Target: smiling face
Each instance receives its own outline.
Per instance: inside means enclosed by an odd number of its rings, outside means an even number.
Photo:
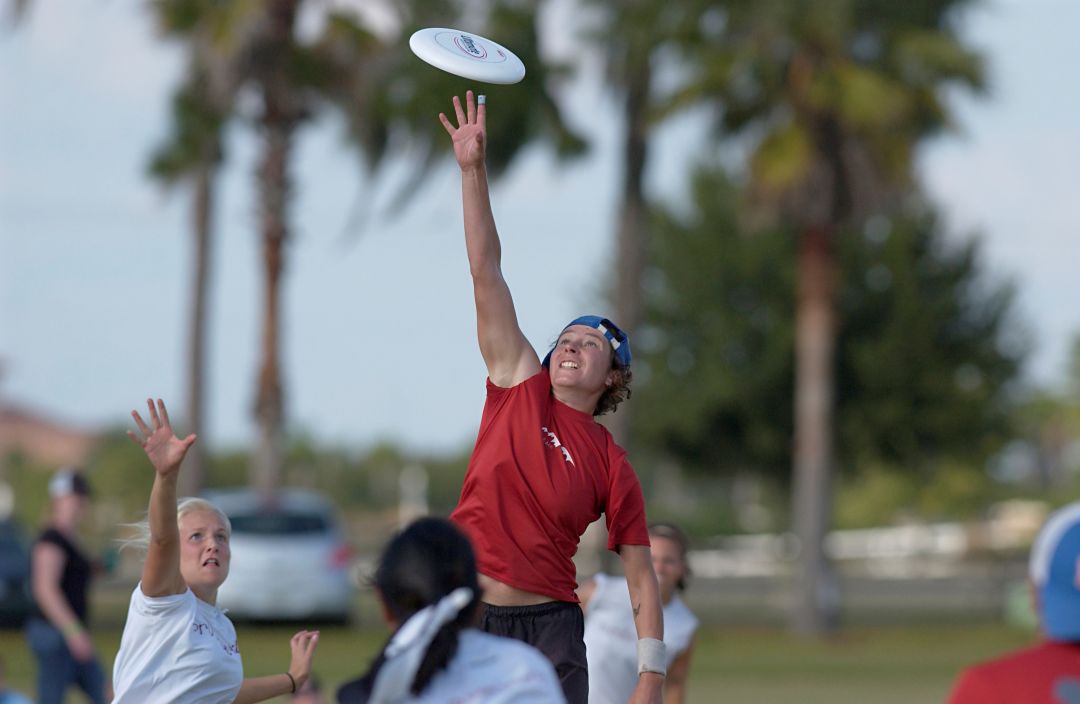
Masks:
[[[217,591],[228,575],[231,556],[228,529],[215,512],[207,510],[193,510],[179,518],[179,527],[181,546],[180,562],[181,574],[188,587],[202,600],[212,604],[216,602]]]
[[[686,564],[683,558],[679,544],[673,540],[653,534],[650,538],[652,564],[659,583],[662,603],[667,603],[673,595],[679,580],[686,576]]]
[[[584,325],[575,325],[563,330],[550,357],[550,370],[552,385],[558,387],[571,387],[587,392],[601,394],[611,379],[613,351],[608,340],[597,329]]]

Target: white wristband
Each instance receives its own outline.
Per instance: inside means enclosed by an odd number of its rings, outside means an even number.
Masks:
[[[637,641],[638,657],[638,674],[650,672],[666,676],[666,646],[663,641],[653,638],[642,638]]]

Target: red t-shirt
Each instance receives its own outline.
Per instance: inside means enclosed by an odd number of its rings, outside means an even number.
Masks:
[[[1080,643],[1069,643],[1046,641],[1036,646],[1018,651],[965,669],[958,677],[947,704],[1067,704],[1080,701]]]
[[[501,388],[487,381],[487,398],[474,451],[466,474],[459,503],[450,518],[464,529],[475,547],[479,572],[514,587],[576,604],[576,571],[572,559],[585,528],[604,512],[609,533],[608,548],[614,550],[620,545],[650,545],[641,487],[623,449],[616,445],[609,432],[590,415],[574,409],[554,399],[547,368],[512,388]]]

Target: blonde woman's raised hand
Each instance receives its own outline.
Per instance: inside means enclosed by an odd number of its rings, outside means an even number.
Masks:
[[[181,463],[188,450],[197,438],[193,433],[182,439],[178,438],[172,429],[165,403],[159,398],[156,403],[151,399],[147,399],[148,414],[150,421],[149,425],[145,422],[137,411],[133,410],[131,414],[140,433],[141,437],[131,430],[127,431],[128,436],[142,447],[158,474],[168,476],[177,474]]]

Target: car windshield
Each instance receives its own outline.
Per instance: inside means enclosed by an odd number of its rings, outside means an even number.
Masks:
[[[233,534],[276,535],[292,535],[322,533],[327,531],[329,527],[326,516],[314,513],[276,512],[267,512],[255,514],[235,514],[230,516]]]

